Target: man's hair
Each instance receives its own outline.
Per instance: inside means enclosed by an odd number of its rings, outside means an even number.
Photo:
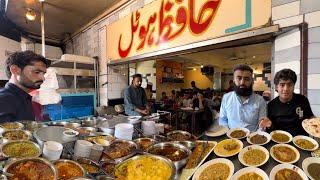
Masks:
[[[253,73],[253,69],[249,66],[245,64],[239,64],[235,66],[233,70],[233,72],[237,71],[238,70],[243,71],[247,71],[251,72],[251,75]]]
[[[195,85],[195,81],[190,81],[192,82],[190,83]]]
[[[293,70],[289,69],[283,69],[279,71],[275,74],[274,80],[274,84],[277,85],[279,84],[280,80],[284,80],[285,81],[290,80],[295,84],[297,80],[297,76],[295,72]]]
[[[142,78],[142,75],[140,74],[134,74],[132,77],[133,79],[138,78]]]
[[[43,62],[48,68],[50,65],[50,61],[41,55],[40,55],[28,50],[28,51],[15,52],[8,57],[6,61],[6,73],[9,79],[11,75],[10,68],[11,65],[15,65],[19,67],[22,71],[26,65],[33,65],[33,62],[37,62],[38,61]]]

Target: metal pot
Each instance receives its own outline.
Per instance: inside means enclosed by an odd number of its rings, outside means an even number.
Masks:
[[[169,142],[162,142],[164,143],[159,143],[152,146],[148,148],[147,152],[153,154],[153,152],[155,149],[160,150],[164,150],[165,148],[172,147],[180,150],[186,153],[186,157],[183,158],[183,159],[176,161],[172,161],[174,164],[176,168],[176,170],[178,170],[184,166],[187,162],[188,159],[191,154],[191,151],[185,146],[177,143]],[[157,155],[159,154],[154,154]]]
[[[47,160],[42,158],[22,158],[24,159],[20,159],[13,161],[9,162],[4,168],[4,172],[8,172],[8,171],[10,168],[11,167],[24,162],[29,161],[35,161],[43,163],[50,167],[50,169],[51,169],[53,173],[54,179],[58,179],[58,175],[56,170],[53,164]]]
[[[1,147],[1,152],[3,153],[4,157],[7,157],[14,158],[16,157],[11,157],[10,155],[5,153],[4,150],[6,147],[6,146],[16,143],[29,143],[33,145],[38,151],[38,153],[31,158],[39,157],[40,156],[42,152],[40,146],[37,144],[31,141],[23,140],[18,140],[16,141],[11,141],[4,143]],[[32,157],[27,157],[30,158]]]

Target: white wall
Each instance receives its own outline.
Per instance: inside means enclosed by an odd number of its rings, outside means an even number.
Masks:
[[[8,57],[8,53],[11,53],[16,51],[20,51],[21,49],[20,42],[15,41],[7,38],[3,36],[0,36],[0,71],[0,80],[6,80],[8,79],[5,72],[5,66],[6,68],[5,62]]]

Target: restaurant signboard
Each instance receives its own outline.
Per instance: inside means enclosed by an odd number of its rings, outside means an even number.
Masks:
[[[223,36],[241,31],[247,30],[267,25],[271,16],[271,0],[156,0],[151,3],[123,18],[107,26],[107,58],[111,61],[141,55],[147,53],[190,44]]]

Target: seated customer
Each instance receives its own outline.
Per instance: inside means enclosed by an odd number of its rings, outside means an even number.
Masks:
[[[286,131],[290,133],[294,136],[299,135],[307,135],[302,126],[302,120],[314,117],[314,115],[311,109],[310,104],[307,98],[303,95],[294,93],[294,88],[297,78],[295,72],[290,69],[284,69],[276,73],[274,80],[275,86],[279,96],[274,99],[268,103],[268,118],[263,119],[261,122],[261,126],[264,128],[271,128],[268,130],[282,130]]]
[[[256,131],[259,125],[259,121],[266,116],[266,103],[264,99],[259,95],[255,94],[253,91],[253,72],[252,68],[247,65],[238,65],[234,68],[233,72],[234,78],[234,82],[233,91],[226,94],[223,97],[220,110],[219,124],[226,127],[231,128],[245,127],[251,131]]]

